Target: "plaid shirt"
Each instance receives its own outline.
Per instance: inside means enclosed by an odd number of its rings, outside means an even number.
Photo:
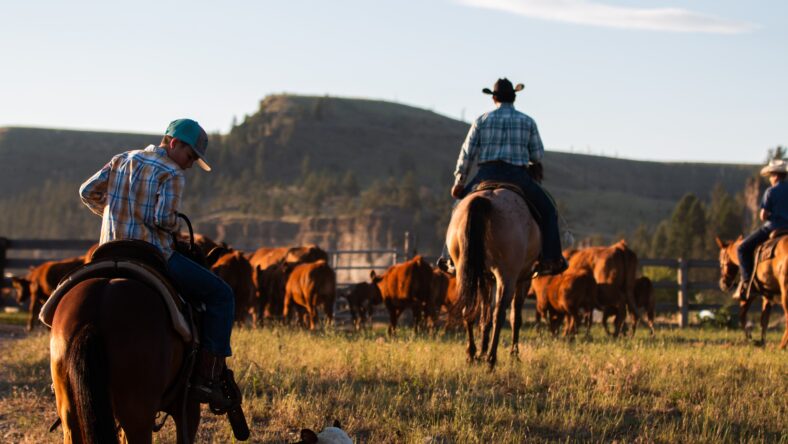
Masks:
[[[119,239],[136,239],[148,242],[157,247],[167,259],[172,255],[173,247],[170,233],[178,228],[178,219],[176,214],[185,182],[184,174],[180,167],[168,157],[165,149],[151,145],[143,150],[134,150],[116,155],[101,169],[80,186],[80,195],[83,202],[95,214],[102,216],[100,244]]]
[[[534,120],[525,114],[517,111],[511,103],[501,103],[498,108],[481,116],[472,124],[461,150],[454,173],[455,177],[455,184],[464,185],[468,175],[474,163],[482,163],[494,161],[500,161],[519,166],[527,166],[529,162],[537,162],[542,159],[544,151],[543,145]]]

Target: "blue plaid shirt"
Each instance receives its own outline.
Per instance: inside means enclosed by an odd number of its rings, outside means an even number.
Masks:
[[[80,195],[83,202],[93,212],[102,217],[102,222],[100,243],[121,239],[137,239],[151,243],[161,251],[168,260],[173,250],[172,240],[170,232],[178,230],[177,212],[185,182],[185,177],[182,170],[173,160],[169,158],[165,149],[151,145],[143,150],[133,150],[116,155],[102,168],[80,186]]]
[[[481,116],[472,124],[461,150],[454,173],[455,177],[455,184],[464,185],[473,164],[495,161],[502,161],[513,165],[527,166],[529,162],[538,162],[543,158],[544,148],[535,121],[524,113],[517,111],[511,103],[501,103],[498,108]]]

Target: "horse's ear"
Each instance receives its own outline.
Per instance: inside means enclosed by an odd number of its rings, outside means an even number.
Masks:
[[[715,241],[719,248],[722,249],[726,248],[727,245],[726,245],[725,241],[721,240],[720,237],[716,236],[715,237]]]
[[[316,433],[310,429],[302,429],[300,432],[301,442],[305,444],[318,444],[318,438]]]
[[[739,242],[737,241],[742,241],[743,239],[743,235],[740,234],[737,239],[736,241]]]
[[[342,428],[340,423],[338,419],[335,419],[333,423],[333,427],[341,429]]]

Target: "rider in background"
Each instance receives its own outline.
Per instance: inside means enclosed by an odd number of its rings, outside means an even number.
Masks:
[[[748,287],[752,276],[754,265],[754,253],[757,247],[768,239],[771,233],[776,230],[788,228],[788,182],[784,181],[788,173],[788,163],[781,159],[777,159],[769,162],[761,171],[761,176],[768,177],[771,186],[765,192],[762,199],[759,216],[764,224],[743,240],[737,250],[741,271],[741,279],[738,291],[734,294],[734,298],[738,298],[743,301],[747,299]]]
[[[147,242],[158,248],[167,262],[168,273],[181,293],[206,304],[201,331],[201,347],[192,386],[192,396],[199,401],[221,409],[229,407],[229,402],[222,392],[220,379],[225,369],[225,357],[231,356],[230,337],[234,313],[234,296],[231,288],[215,274],[175,250],[172,233],[179,231],[177,213],[185,183],[184,170],[191,168],[195,162],[206,171],[211,170],[205,160],[208,141],[207,134],[195,120],[181,119],[171,122],[158,146],[150,145],[144,149],[128,151],[115,156],[101,169],[80,186],[81,201],[93,212],[102,217],[100,244],[121,239],[135,239]]]
[[[562,255],[556,208],[552,200],[542,188],[531,176],[528,170],[529,164],[538,164],[543,157],[544,149],[535,121],[527,115],[516,110],[513,105],[517,92],[523,89],[522,83],[514,87],[507,78],[497,79],[492,91],[487,88],[482,89],[483,93],[491,95],[496,108],[484,114],[473,123],[462,146],[454,173],[455,181],[450,194],[456,199],[461,199],[470,192],[481,182],[489,180],[510,183],[518,186],[538,213],[537,221],[542,235],[542,249],[540,259],[535,268],[537,275],[548,275],[562,273],[567,267],[567,262]],[[478,171],[471,181],[466,182],[473,163],[478,163]]]

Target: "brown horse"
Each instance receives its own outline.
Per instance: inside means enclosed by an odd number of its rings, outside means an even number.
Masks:
[[[118,443],[116,421],[128,443],[151,443],[157,412],[162,411],[169,413],[175,421],[179,444],[193,443],[199,423],[200,405],[185,399],[185,385],[177,390],[181,367],[190,348],[173,329],[170,316],[160,295],[148,285],[133,279],[91,278],[77,284],[63,296],[54,315],[50,341],[51,370],[59,417],[62,422],[65,443]]]
[[[476,349],[473,334],[473,318],[480,308],[483,313],[487,310],[492,314],[491,321],[492,335],[486,359],[490,368],[494,368],[497,358],[497,349],[502,325],[505,320],[507,306],[521,303],[530,286],[532,268],[541,250],[541,234],[525,202],[516,192],[503,188],[470,193],[460,201],[454,211],[447,231],[446,242],[451,258],[456,265],[457,287],[460,304],[464,312],[468,342],[466,350],[469,361],[475,360]],[[512,354],[516,353],[519,325],[513,327]],[[513,306],[512,321],[514,325],[519,318],[519,311]],[[496,290],[494,299],[491,291],[483,291],[484,287]]]
[[[762,260],[754,271],[754,276],[763,290],[762,297],[761,330],[761,339],[759,344],[764,344],[772,305],[780,294],[783,309],[786,313],[786,327],[780,345],[780,349],[785,349],[788,343],[788,237],[781,237],[775,249],[774,258]],[[743,239],[741,235],[736,241],[723,241],[718,236],[715,240],[720,249],[719,257],[721,277],[720,282],[721,291],[730,291],[733,287],[740,268],[737,250]],[[751,297],[744,301],[740,301],[740,321],[747,339],[751,339],[751,333],[747,327],[747,313],[755,298]]]

